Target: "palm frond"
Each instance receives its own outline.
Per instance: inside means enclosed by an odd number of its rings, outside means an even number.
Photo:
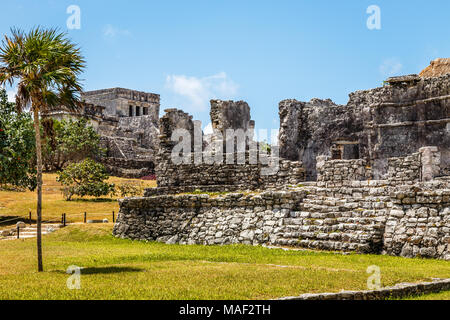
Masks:
[[[27,33],[15,28],[11,29],[11,36],[5,35],[0,47],[0,85],[8,84],[13,85],[15,81],[19,81],[16,103],[18,110],[22,110],[32,101],[32,108],[37,108],[41,111],[46,112],[51,110],[64,109],[73,111],[81,109],[80,98],[82,87],[78,78],[83,71],[86,63],[79,48],[67,38],[67,34],[55,28],[47,29],[36,27]]]

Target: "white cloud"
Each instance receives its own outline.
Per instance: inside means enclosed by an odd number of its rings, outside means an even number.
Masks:
[[[402,63],[397,59],[395,58],[388,58],[390,59],[385,59],[381,64],[379,68],[380,72],[383,76],[392,76],[399,75],[403,67]]]
[[[210,99],[232,99],[236,94],[238,90],[238,85],[233,82],[227,75],[225,71],[211,76],[201,78],[195,77],[189,77],[185,75],[169,75],[166,79],[166,87],[177,95],[187,99],[189,104],[185,107],[192,109],[194,111],[203,111],[208,109]]]
[[[7,91],[8,98],[8,102],[15,102],[15,99],[16,91],[15,91],[9,90],[11,91]]]
[[[103,27],[103,35],[106,37],[113,38],[117,36],[130,36],[131,34],[131,32],[127,30],[123,29],[120,29],[110,24],[108,24]]]

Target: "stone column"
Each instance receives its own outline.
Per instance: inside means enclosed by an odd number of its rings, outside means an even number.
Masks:
[[[432,180],[439,174],[440,170],[440,161],[441,161],[440,157],[441,155],[436,146],[428,146],[430,147],[425,147],[418,149],[421,154],[421,161],[422,167],[421,169],[422,181],[428,181]]]
[[[155,172],[157,177],[157,183],[158,187],[170,186],[178,183],[179,179],[176,170],[177,165],[172,162],[172,153],[174,146],[178,144],[178,142],[172,140],[172,135],[176,129],[184,129],[191,144],[191,152],[193,151],[194,141],[194,124],[190,115],[180,110],[172,108],[165,110],[165,115],[160,118],[159,127],[160,133],[158,137],[158,152],[155,160],[156,162]],[[188,157],[191,155],[187,154],[185,155]]]

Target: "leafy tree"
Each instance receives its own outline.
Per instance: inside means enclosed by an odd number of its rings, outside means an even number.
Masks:
[[[6,90],[0,88],[0,186],[10,185],[21,188],[28,188],[33,191],[36,186],[36,170],[32,164],[34,159],[35,145],[34,139],[33,122],[31,116],[26,113],[16,113],[14,104],[7,101],[7,97]]]
[[[44,164],[47,170],[62,170],[67,163],[73,162],[77,162],[89,157],[94,158],[104,155],[105,150],[100,147],[100,137],[91,126],[88,125],[88,120],[84,118],[78,120],[64,119],[60,121],[52,119],[46,119],[44,127],[46,132],[45,139],[43,157]]]
[[[71,111],[79,111],[81,107],[80,96],[82,89],[78,79],[85,66],[85,62],[78,48],[67,38],[65,33],[61,33],[54,29],[47,30],[40,27],[36,27],[26,34],[18,29],[11,29],[11,36],[5,35],[0,48],[0,85],[8,84],[12,86],[17,81],[16,107],[19,112],[29,106],[33,114],[36,148],[37,178],[37,242],[38,272],[43,271],[41,221],[42,223],[42,154],[40,126],[40,114],[55,110],[67,109]]]
[[[77,163],[73,163],[67,166],[62,172],[58,172],[57,181],[64,185],[63,192],[66,200],[70,201],[74,195],[82,197],[87,196],[92,196],[97,197],[106,196],[110,194],[114,194],[115,186],[114,184],[109,184],[105,182],[109,177],[103,165],[90,159],[86,159]]]

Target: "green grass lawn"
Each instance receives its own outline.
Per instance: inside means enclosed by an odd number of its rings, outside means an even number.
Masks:
[[[389,286],[401,282],[429,281],[433,277],[450,278],[450,262],[435,260],[411,259],[374,255],[343,255],[326,252],[300,251],[286,251],[255,246],[234,245],[226,246],[173,245],[117,239],[111,236],[112,224],[97,225],[72,225],[44,237],[44,273],[36,273],[36,260],[35,239],[4,241],[0,242],[0,300],[7,299],[266,299],[296,295],[309,292],[337,292],[341,290],[366,289],[368,275],[365,270],[371,265],[378,265],[381,269],[382,286]],[[66,285],[69,275],[64,272],[71,265],[82,267],[81,290],[69,290]],[[419,298],[430,298],[449,299],[449,292]]]
[[[450,300],[450,291],[446,291],[444,292],[436,293],[432,294],[424,295],[417,297],[410,297],[404,300]]]

